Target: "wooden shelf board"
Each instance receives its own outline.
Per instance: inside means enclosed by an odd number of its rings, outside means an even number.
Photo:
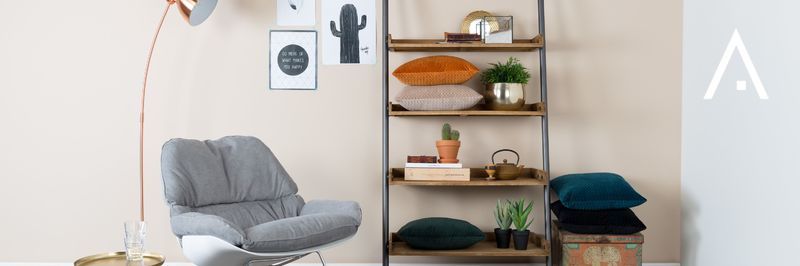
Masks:
[[[511,44],[498,44],[477,42],[459,43],[444,43],[444,39],[393,39],[390,34],[389,41],[389,50],[397,52],[479,52],[492,52],[533,51],[543,47],[544,42],[542,36],[538,35],[532,39],[515,39]]]
[[[514,180],[486,180],[487,175],[482,168],[471,168],[470,174],[471,176],[471,181],[408,181],[404,179],[404,168],[392,168],[389,177],[389,185],[424,186],[448,186],[452,187],[481,186],[486,187],[495,186],[499,187],[506,186],[545,186],[549,183],[545,172],[541,170],[532,168],[525,168],[520,177]]]
[[[467,110],[441,111],[410,111],[397,104],[393,104],[389,102],[389,116],[544,116],[546,113],[543,103],[526,104],[521,110],[511,111],[506,111],[486,110],[485,105],[481,104]]]
[[[466,249],[454,250],[420,250],[409,247],[407,243],[401,240],[396,233],[392,233],[389,245],[389,255],[396,256],[439,256],[462,257],[472,257],[476,256],[487,257],[545,257],[550,255],[550,250],[549,245],[541,235],[531,234],[529,244],[527,250],[515,250],[512,243],[510,249],[500,249],[496,248],[496,244],[493,233],[486,233],[486,240],[480,242]]]

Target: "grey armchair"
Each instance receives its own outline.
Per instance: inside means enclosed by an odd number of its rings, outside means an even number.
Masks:
[[[257,262],[265,262],[271,265],[283,265],[316,252],[325,266],[319,250],[338,244],[354,236],[361,222],[361,209],[357,203],[350,201],[313,200],[307,203],[298,194],[297,186],[266,145],[255,137],[232,136],[214,140],[205,141],[182,139],[173,139],[164,144],[162,151],[162,173],[166,201],[170,208],[172,232],[179,238],[185,255],[194,263],[201,266],[236,265],[247,265]]]

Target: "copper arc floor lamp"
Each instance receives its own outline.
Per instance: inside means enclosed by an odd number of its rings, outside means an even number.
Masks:
[[[169,10],[173,4],[177,4],[180,12],[186,21],[192,26],[196,26],[202,23],[211,15],[217,4],[217,0],[167,0],[167,4],[161,17],[153,38],[149,51],[146,63],[141,94],[140,116],[139,123],[139,163],[140,221],[144,221],[144,144],[144,131],[145,115],[144,115],[148,76],[152,57],[159,34]]]

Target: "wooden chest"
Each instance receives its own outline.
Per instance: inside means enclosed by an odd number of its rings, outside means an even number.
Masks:
[[[557,222],[554,222],[554,242],[553,246],[554,264],[560,262],[562,266],[642,266],[642,255],[643,235],[639,233],[631,235],[594,235],[576,234],[558,229]]]

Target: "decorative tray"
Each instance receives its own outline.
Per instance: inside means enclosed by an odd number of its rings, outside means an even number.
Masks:
[[[129,262],[127,261],[125,252],[115,252],[111,253],[98,254],[85,257],[79,259],[74,262],[74,266],[129,266],[133,265],[140,266],[159,266],[163,265],[165,261],[165,257],[162,255],[151,253],[144,253],[143,255],[144,259],[139,262]]]

